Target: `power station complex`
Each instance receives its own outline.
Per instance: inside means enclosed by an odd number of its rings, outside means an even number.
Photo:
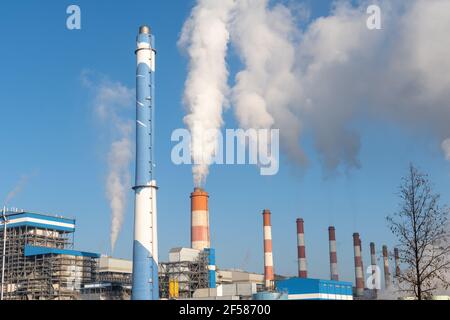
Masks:
[[[336,243],[336,231],[333,225],[329,227],[329,254],[330,274],[329,279],[314,279],[308,278],[305,232],[305,222],[300,218],[296,220],[298,263],[298,277],[286,277],[277,275],[272,243],[271,211],[265,208],[262,213],[263,238],[260,243],[264,253],[263,275],[239,270],[225,270],[216,266],[216,251],[211,246],[209,216],[209,194],[203,188],[195,188],[190,195],[191,209],[191,246],[187,248],[174,248],[170,250],[168,262],[158,262],[157,207],[156,203],[157,187],[154,172],[154,120],[155,104],[154,95],[156,55],[154,39],[149,27],[141,26],[137,37],[136,60],[136,154],[135,199],[133,261],[111,258],[95,253],[74,250],[75,219],[4,208],[0,220],[1,255],[2,259],[1,299],[12,300],[124,299],[143,300],[174,299],[254,299],[258,300],[275,299],[295,299],[344,300],[376,298],[377,290],[366,288],[365,272],[361,255],[362,244],[358,233],[353,234],[355,275],[355,286],[349,282],[339,281],[338,261]],[[390,274],[388,248],[382,246],[385,287],[389,287],[394,279]],[[375,245],[370,243],[372,269],[375,274],[377,261]],[[400,273],[398,251],[395,250],[395,274]]]

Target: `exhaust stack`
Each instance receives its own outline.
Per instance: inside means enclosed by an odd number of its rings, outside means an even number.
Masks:
[[[361,251],[360,244],[359,233],[354,233],[353,235],[354,253],[355,273],[356,295],[356,296],[361,297],[364,295],[364,284],[363,271],[362,264]]]
[[[395,272],[395,276],[398,277],[399,277],[401,272],[400,269],[400,263],[399,252],[398,248],[394,248],[394,252]]]
[[[372,283],[374,290],[375,295],[377,295],[377,290],[375,287],[379,285],[378,281],[376,279],[375,275],[377,271],[377,263],[376,256],[375,243],[371,241],[370,246],[371,265],[372,269]]]
[[[372,275],[374,275],[376,271],[375,272],[377,264],[376,259],[376,254],[375,245],[372,241],[370,244],[370,247],[371,260],[372,270]]]
[[[195,188],[190,196],[191,200],[191,248],[199,250],[203,250],[206,248],[210,248],[210,236],[209,217],[208,200],[209,196],[207,192],[200,188]]]
[[[359,247],[361,259],[362,278],[363,282],[363,290],[365,287],[365,276],[364,261],[362,251],[362,242],[360,236],[359,238]]]
[[[300,278],[307,278],[307,268],[306,255],[305,248],[304,227],[304,220],[300,218],[296,220],[297,229],[297,233],[298,255],[298,274]]]
[[[266,290],[274,290],[274,277],[273,262],[272,243],[271,222],[270,218],[271,212],[266,208],[263,212],[263,223],[264,245],[264,274],[265,286]]]
[[[135,194],[134,229],[133,254],[132,293],[132,300],[159,300],[158,274],[157,214],[156,199],[157,184],[154,178],[154,156],[153,152],[154,124],[153,116],[155,107],[154,100],[154,83],[155,61],[154,38],[148,26],[141,26],[137,38],[137,48],[135,52],[137,60],[136,79],[136,169],[134,190]]]
[[[384,268],[385,283],[385,287],[387,290],[390,286],[391,282],[389,268],[388,250],[386,245],[383,245],[382,249]]]
[[[335,231],[335,227],[331,225],[328,229],[329,233],[329,241],[330,261],[330,279],[332,280],[339,281],[338,269],[337,262],[336,238]]]

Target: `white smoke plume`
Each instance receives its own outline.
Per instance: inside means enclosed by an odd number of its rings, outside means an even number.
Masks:
[[[360,135],[354,124],[366,121],[378,121],[396,124],[412,134],[424,133],[441,143],[445,153],[448,149],[450,105],[450,47],[447,40],[450,27],[450,2],[446,0],[407,0],[394,2],[385,0],[371,1],[361,0],[357,2],[344,0],[334,2],[329,15],[306,22],[308,10],[303,6],[300,11],[286,1],[252,0],[236,0],[234,5],[229,1],[199,1],[185,25],[180,42],[188,49],[190,60],[189,76],[186,84],[185,101],[190,114],[184,119],[194,135],[193,147],[195,156],[202,148],[209,157],[214,154],[215,136],[207,136],[207,143],[199,144],[201,134],[208,128],[221,128],[223,106],[227,98],[225,53],[229,36],[244,66],[236,75],[235,84],[231,91],[231,99],[239,125],[244,128],[280,128],[281,148],[298,163],[305,164],[307,159],[301,143],[303,131],[310,133],[323,166],[327,170],[359,168]],[[381,7],[382,30],[369,30],[366,24],[369,17],[365,9],[374,3]],[[197,182],[205,178],[208,166],[196,166],[193,173]]]
[[[427,1],[419,0],[398,2],[394,5],[388,1],[378,1],[382,14],[383,30],[370,30],[366,27],[368,2],[362,0],[358,6],[352,6],[349,1],[337,1],[330,15],[311,21],[305,30],[300,30],[295,11],[282,4],[270,6],[270,1],[242,0],[238,2],[231,30],[232,39],[245,66],[237,75],[233,95],[237,119],[242,127],[280,128],[281,144],[291,157],[304,164],[306,159],[300,145],[300,134],[303,127],[312,132],[316,148],[326,169],[333,170],[342,165],[354,169],[360,166],[358,155],[360,144],[359,133],[352,128],[353,122],[364,117],[374,120],[394,121],[408,129],[430,132],[440,141],[450,135],[450,126],[446,123],[450,116],[450,47],[445,44],[450,28],[450,2],[442,0]],[[444,142],[443,148],[448,148],[448,142]]]
[[[300,33],[296,26],[293,14],[288,7],[279,4],[270,9],[268,0],[239,0],[231,24],[232,42],[246,68],[236,74],[236,83],[233,89],[233,102],[237,119],[241,127],[247,129],[251,128],[260,129],[281,128],[280,133],[283,144],[282,145],[296,161],[302,164],[306,162],[306,158],[299,146],[299,138],[301,127],[298,112],[294,98],[301,86],[294,72],[296,53],[295,41]],[[298,14],[300,14],[300,10],[295,10]]]
[[[208,0],[198,0],[183,28],[179,42],[179,46],[185,49],[189,58],[189,67],[188,76],[185,84],[184,101],[187,111],[184,121],[191,133],[191,155],[194,163],[193,167],[194,185],[199,186],[205,183],[208,172],[208,165],[214,157],[218,143],[217,131],[223,125],[222,114],[227,103],[226,98],[228,90],[227,82],[228,72],[225,59],[229,40],[229,32],[227,27],[230,11],[234,4],[233,0],[212,1]]]
[[[7,195],[5,199],[4,204],[6,205],[22,191],[28,183],[30,176],[28,175],[22,175],[19,180],[15,186]]]
[[[128,194],[131,186],[130,185],[131,178],[129,168],[132,158],[132,144],[129,135],[129,131],[119,140],[112,142],[108,156],[108,167],[109,171],[106,182],[106,193],[110,202],[111,212],[111,249],[114,250],[115,244],[123,223]]]
[[[134,91],[118,82],[112,82],[105,78],[95,81],[91,80],[92,73],[86,71],[83,75],[83,80],[84,84],[94,91],[95,96],[93,105],[95,114],[100,121],[104,129],[106,129],[108,138],[111,142],[107,157],[108,169],[108,173],[105,182],[105,188],[111,211],[111,223],[110,240],[111,250],[113,251],[123,223],[127,201],[127,195],[131,188],[131,181],[130,166],[133,156],[132,131],[133,127],[133,123],[130,117],[130,113],[133,109]]]

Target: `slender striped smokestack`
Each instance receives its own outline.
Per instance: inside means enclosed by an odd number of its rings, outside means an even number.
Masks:
[[[354,233],[353,236],[354,251],[355,273],[356,292],[356,296],[360,297],[363,296],[364,292],[364,288],[363,271],[362,267],[361,250],[360,246],[359,233]]]
[[[298,274],[300,278],[307,278],[307,269],[306,254],[305,249],[304,228],[304,220],[300,218],[296,220],[297,228],[297,233],[298,255]]]
[[[364,263],[362,251],[362,242],[360,236],[359,238],[359,247],[361,259],[362,278],[363,280],[363,288],[365,288],[365,274]]]
[[[394,252],[395,272],[395,276],[398,277],[400,276],[400,263],[399,252],[398,248],[394,248]]]
[[[208,200],[209,196],[207,192],[200,188],[195,188],[190,196],[191,200],[191,246],[193,249],[202,250],[206,248],[210,248],[210,236],[209,217]]]
[[[371,260],[372,270],[372,275],[375,274],[375,268],[377,264],[376,261],[376,254],[375,245],[372,241],[370,244],[370,247]]]
[[[375,287],[376,283],[375,276],[377,264],[376,257],[376,253],[375,246],[374,242],[371,242],[370,245],[371,267],[372,265],[372,282],[373,288]],[[375,290],[375,295],[376,293],[376,288]]]
[[[272,243],[271,222],[270,218],[271,212],[266,208],[263,212],[263,223],[264,245],[264,277],[266,290],[272,290],[274,287],[274,277],[273,262]]]
[[[330,276],[331,280],[333,280],[338,281],[339,279],[337,261],[336,241],[335,228],[334,226],[330,226],[328,229],[329,233],[329,241],[330,261]]]
[[[387,290],[390,286],[391,281],[390,278],[389,265],[388,254],[388,250],[386,245],[383,245],[382,249],[384,268],[385,283],[385,287]]]

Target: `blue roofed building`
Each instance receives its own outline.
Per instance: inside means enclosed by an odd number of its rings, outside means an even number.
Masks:
[[[351,282],[303,278],[295,277],[282,280],[277,280],[275,284],[277,292],[288,293],[288,300],[353,300],[352,286]]]
[[[9,300],[71,300],[79,298],[79,291],[82,286],[95,280],[98,254],[74,250],[73,243],[75,228],[75,219],[71,219],[60,216],[42,214],[16,210],[7,210],[0,217],[0,249],[1,257],[5,259],[4,280],[2,287],[4,299]]]

